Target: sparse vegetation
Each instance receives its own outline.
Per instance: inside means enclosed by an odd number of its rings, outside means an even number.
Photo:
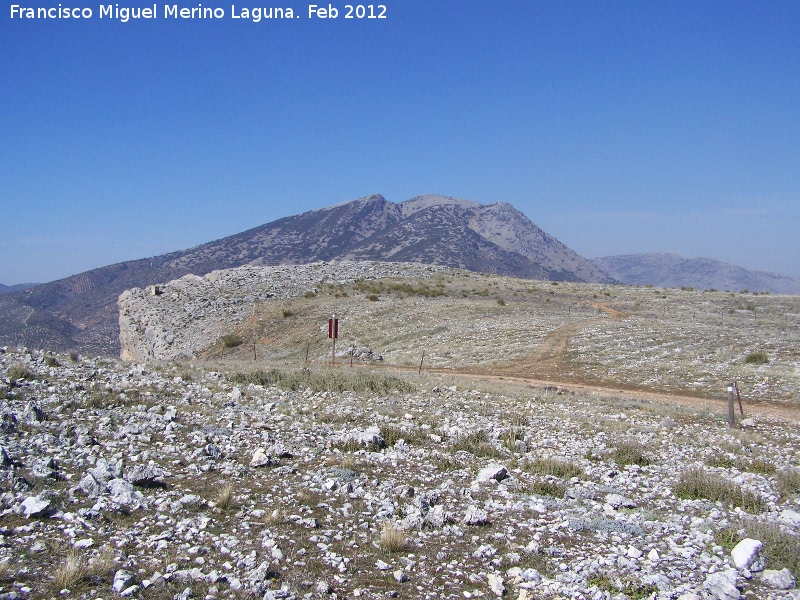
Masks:
[[[529,491],[534,494],[545,496],[550,496],[556,498],[563,498],[567,490],[567,486],[562,483],[551,481],[535,481],[530,486]]]
[[[646,466],[652,463],[645,453],[645,448],[639,442],[627,442],[617,446],[612,455],[612,457],[618,465],[623,466],[631,465]]]
[[[760,365],[769,363],[769,356],[765,352],[759,351],[749,353],[745,358],[745,363],[750,364],[755,364]]]
[[[22,363],[14,363],[6,370],[6,376],[10,381],[25,380],[34,380],[37,378],[35,373]]]
[[[720,478],[698,468],[694,468],[683,472],[673,491],[678,498],[696,500],[703,499],[722,502],[735,507],[739,507],[748,512],[761,512],[765,506],[764,501],[754,493],[746,490],[738,485]]]
[[[221,487],[216,497],[216,507],[224,511],[233,509],[236,505],[236,501],[234,493],[235,489],[233,483],[227,483]]]
[[[469,452],[477,457],[492,458],[498,457],[500,453],[493,443],[490,437],[486,431],[481,430],[468,433],[457,438],[454,442],[452,447],[454,452],[461,451]]]
[[[778,471],[776,474],[776,478],[778,486],[778,490],[782,498],[787,498],[800,493],[800,470],[793,468],[789,468]]]
[[[264,386],[276,386],[285,390],[295,391],[309,388],[315,391],[341,392],[346,391],[380,393],[401,392],[407,393],[415,390],[415,386],[402,378],[381,373],[332,371],[313,372],[308,369],[285,371],[274,369],[266,370],[261,369],[251,372],[242,372],[234,374],[229,378],[233,382],[243,384],[253,383]]]
[[[231,333],[224,336],[220,340],[224,348],[233,348],[239,346],[244,342],[241,336],[235,333]]]
[[[89,573],[88,565],[82,557],[74,552],[70,552],[55,571],[52,582],[54,590],[59,591],[63,589],[68,589],[74,592],[77,585],[84,583]]]
[[[577,465],[558,459],[536,459],[523,462],[520,466],[525,471],[531,474],[540,475],[550,475],[561,478],[566,479],[574,477],[582,477],[584,474],[583,469]]]
[[[379,547],[385,552],[392,553],[396,553],[405,549],[407,543],[405,531],[397,527],[393,524],[389,522],[385,522],[382,527],[379,540]]]

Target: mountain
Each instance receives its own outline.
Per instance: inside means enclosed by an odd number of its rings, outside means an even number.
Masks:
[[[124,290],[177,279],[189,273],[203,275],[212,271],[247,265],[303,264],[320,261],[349,260],[420,262],[528,278],[584,282],[614,282],[606,274],[531,222],[527,217],[507,203],[486,204],[429,194],[396,204],[379,195],[370,196],[277,220],[240,233],[185,250],[159,256],[111,265],[24,290],[0,295],[0,345],[23,345],[59,350],[76,349],[93,354],[112,355],[119,354],[117,299]]]
[[[800,294],[800,279],[768,272],[748,270],[742,267],[709,258],[685,258],[677,254],[664,252],[614,256],[592,259],[593,264],[621,282],[634,285],[645,285],[650,284],[660,287],[692,287],[696,289],[711,289],[737,291],[745,290],[783,294]]]
[[[24,283],[22,284],[18,284],[9,286],[0,284],[0,294],[3,294],[26,289],[39,285],[32,283]]]

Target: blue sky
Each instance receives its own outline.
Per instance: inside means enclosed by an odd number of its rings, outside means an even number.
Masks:
[[[0,240],[0,283],[53,280],[102,265],[190,247],[290,215],[374,193],[397,202],[425,193],[438,193],[484,202],[508,201],[553,235],[586,257],[665,250],[800,276],[800,6],[799,2],[680,1],[390,0],[384,20],[344,20],[344,1],[338,19],[307,19],[308,2],[280,1],[271,5],[295,8],[301,19],[255,22],[230,18],[231,3],[205,1],[202,6],[224,8],[227,17],[217,20],[165,20],[158,2],[159,19],[123,22],[99,18],[99,3],[61,1],[62,5],[92,8],[92,20],[12,20],[7,2],[0,17],[0,195],[4,228]],[[24,6],[58,6],[45,0],[32,0]],[[234,6],[271,6],[262,2]]]

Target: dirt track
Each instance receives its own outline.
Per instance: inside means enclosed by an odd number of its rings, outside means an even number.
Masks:
[[[643,401],[685,406],[727,413],[727,399],[695,395],[666,393],[636,386],[616,384],[596,380],[581,373],[574,373],[574,368],[565,358],[572,334],[596,321],[587,321],[564,326],[551,332],[534,354],[530,358],[507,365],[494,367],[470,369],[439,369],[432,372],[455,374],[487,380],[504,381],[540,387],[549,386],[604,396],[620,396]],[[762,401],[748,401],[744,398],[745,414],[775,417],[792,421],[800,421],[800,407],[776,402]],[[624,319],[629,315],[598,302],[592,302],[593,307],[604,312],[614,319]]]

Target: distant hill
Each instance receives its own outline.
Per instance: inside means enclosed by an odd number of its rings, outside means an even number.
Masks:
[[[677,254],[664,252],[614,256],[593,259],[591,263],[625,284],[640,285],[650,284],[660,287],[692,287],[696,289],[711,289],[737,291],[745,290],[781,294],[800,294],[800,279],[768,272],[748,270],[742,267],[709,258],[684,258]]]
[[[40,284],[30,283],[24,283],[22,284],[18,284],[9,286],[0,284],[0,294],[10,293],[11,292],[18,291],[34,287]]]
[[[61,350],[75,348],[92,354],[119,355],[117,298],[126,289],[171,281],[189,273],[203,275],[212,271],[247,265],[305,264],[318,261],[359,260],[421,262],[526,278],[583,282],[614,282],[612,278],[544,231],[508,203],[483,204],[437,195],[420,196],[399,204],[392,203],[379,194],[280,219],[228,237],[188,249],[159,256],[102,267],[50,283],[0,296],[0,345],[23,345]]]

